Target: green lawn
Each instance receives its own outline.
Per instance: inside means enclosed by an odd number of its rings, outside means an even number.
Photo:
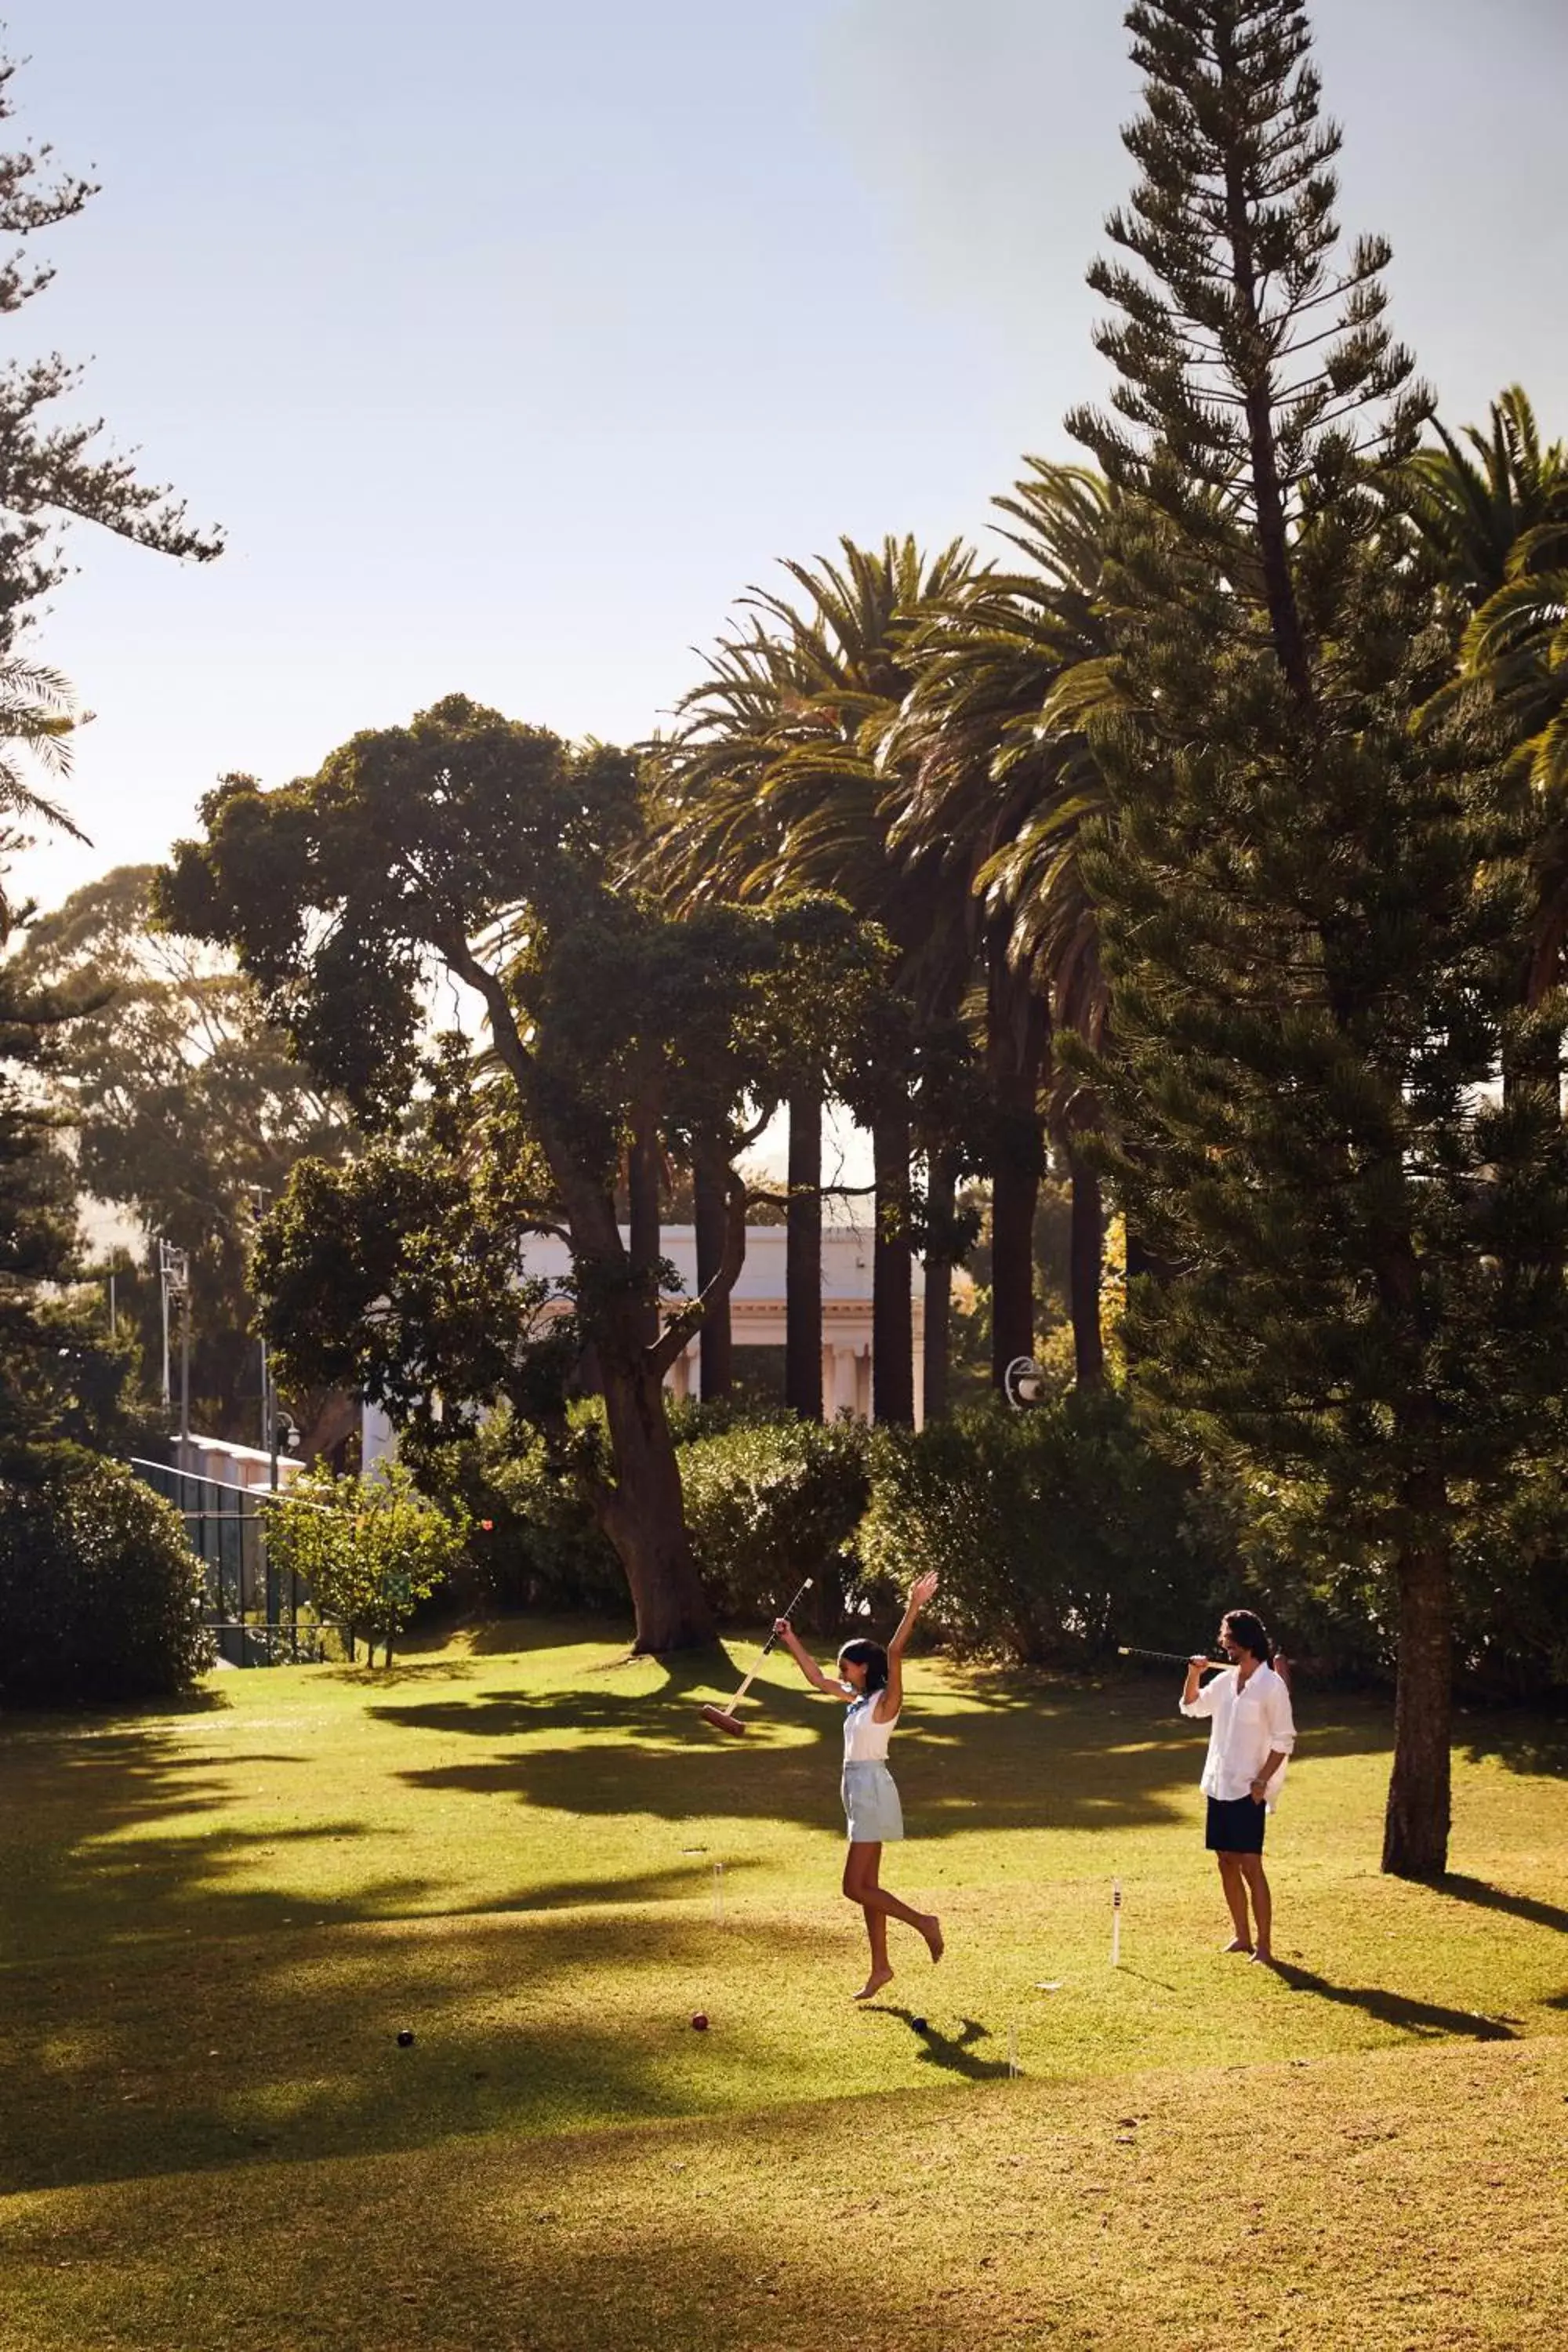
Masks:
[[[319,1667],[215,1676],[204,1706],[139,1720],[12,1721],[1,1730],[0,2343],[9,2352],[85,2347],[528,2347],[833,2345],[844,2330],[843,2275],[875,2283],[857,2342],[1218,2347],[1232,2317],[1216,2264],[1240,2255],[1279,2347],[1524,2347],[1561,2298],[1568,2002],[1568,1798],[1552,1730],[1508,1717],[1462,1720],[1451,1881],[1440,1892],[1387,1882],[1375,1869],[1390,1724],[1382,1706],[1299,1694],[1303,1748],[1269,1837],[1280,1973],[1218,1957],[1226,1924],[1201,1839],[1201,1737],[1160,1683],[1082,1685],[917,1666],[895,1757],[912,1837],[887,1858],[889,1884],[945,1916],[950,1950],[940,1969],[895,1926],[896,1983],[867,2011],[847,2000],[865,1967],[858,1920],[838,1898],[837,1712],[773,1665],[745,1742],[704,1731],[696,1705],[731,1687],[715,1664],[676,1673],[560,1625],[411,1660],[386,1675]],[[1111,1879],[1123,1883],[1122,1967],[1109,1967]]]

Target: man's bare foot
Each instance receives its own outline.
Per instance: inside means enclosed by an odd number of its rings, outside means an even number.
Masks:
[[[890,1968],[873,1969],[863,1988],[852,1997],[858,2001],[863,2001],[871,1998],[892,1979],[893,1972]]]
[[[1252,1953],[1253,1963],[1267,1966],[1273,1966],[1273,1958],[1270,1948],[1261,1944]]]
[[[1254,1946],[1239,1937],[1233,1937],[1229,1942],[1221,1948],[1224,1954],[1245,1954],[1252,1956],[1254,1952]]]
[[[938,1915],[924,1915],[920,1930],[927,1943],[933,1964],[941,1960],[944,1948],[944,1943]]]

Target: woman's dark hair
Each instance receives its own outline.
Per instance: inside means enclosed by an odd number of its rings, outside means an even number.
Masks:
[[[887,1650],[879,1643],[866,1638],[855,1638],[844,1644],[837,1654],[838,1664],[849,1663],[865,1665],[866,1671],[865,1692],[868,1694],[879,1692],[887,1686],[889,1676]]]
[[[1260,1619],[1251,1611],[1242,1609],[1227,1612],[1222,1622],[1233,1639],[1256,1658],[1271,1664],[1274,1654],[1274,1646]]]

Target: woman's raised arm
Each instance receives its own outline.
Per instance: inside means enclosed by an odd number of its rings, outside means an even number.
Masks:
[[[826,1695],[846,1699],[853,1695],[843,1683],[824,1674],[799,1640],[788,1620],[781,1618],[775,1622],[773,1630],[775,1634],[792,1654],[808,1683]]]
[[[872,1719],[879,1722],[891,1721],[900,1712],[903,1700],[901,1664],[903,1652],[918,1615],[937,1590],[939,1578],[934,1570],[923,1574],[912,1586],[903,1616],[888,1649],[889,1678],[872,1710]]]

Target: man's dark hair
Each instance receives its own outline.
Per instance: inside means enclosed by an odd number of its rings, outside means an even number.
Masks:
[[[1242,1609],[1226,1612],[1222,1623],[1233,1639],[1251,1654],[1262,1662],[1272,1664],[1274,1649],[1271,1640],[1260,1619],[1252,1611]]]

